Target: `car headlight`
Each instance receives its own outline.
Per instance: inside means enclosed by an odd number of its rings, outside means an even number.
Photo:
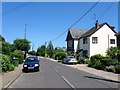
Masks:
[[[24,67],[27,67],[27,65],[24,65]]]
[[[35,67],[40,66],[37,64],[35,64]]]

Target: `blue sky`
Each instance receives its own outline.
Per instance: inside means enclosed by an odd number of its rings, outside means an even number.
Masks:
[[[25,24],[27,24],[27,30],[26,37],[31,43],[31,45],[34,44],[34,47],[35,51],[38,47],[39,46],[45,44],[45,42],[48,42],[54,39],[65,31],[75,22],[90,8],[97,2],[29,2],[5,2],[3,3],[2,4],[2,14],[3,12],[2,19],[2,35],[6,40],[8,42],[13,43],[13,39],[14,40],[17,38],[24,38]],[[73,27],[73,28],[88,29],[89,29],[94,26],[95,21],[94,17],[94,13],[96,15],[96,19],[98,19],[101,15],[113,2],[100,2],[83,18],[74,26]],[[99,23],[101,23],[106,22],[112,26],[115,26],[115,30],[118,31],[118,4],[117,2],[112,5],[112,7],[99,19]],[[66,43],[65,38],[66,40],[67,31],[66,33],[56,40],[52,42],[54,46],[55,47],[59,46],[61,47],[65,46],[66,48]]]

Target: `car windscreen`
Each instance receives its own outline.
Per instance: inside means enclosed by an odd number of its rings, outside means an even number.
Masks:
[[[32,57],[28,57],[26,60],[26,62],[33,62],[37,61],[37,58]]]
[[[74,58],[74,56],[70,56],[67,58]]]

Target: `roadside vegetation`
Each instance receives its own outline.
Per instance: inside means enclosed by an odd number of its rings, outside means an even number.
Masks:
[[[100,70],[104,70],[109,72],[120,73],[120,62],[119,58],[120,54],[120,49],[116,47],[112,47],[108,48],[108,50],[106,52],[107,55],[105,56],[100,55],[102,54],[97,54],[90,57],[90,61],[88,58],[81,58],[79,61],[78,59],[78,63],[83,64],[88,64],[88,67],[90,67]]]
[[[39,47],[38,48],[36,54],[36,55],[44,57],[52,58],[56,60],[58,60],[58,62],[62,62],[63,59],[66,55],[67,57],[66,48],[67,47],[54,47],[51,41],[50,41],[46,47],[46,45],[42,45]]]
[[[5,40],[0,34],[0,40],[1,38],[0,43],[0,72],[7,72],[12,71],[16,68],[14,67],[18,67],[19,64],[22,64],[25,57],[25,53],[22,52],[25,51],[26,51],[26,54],[30,48],[30,42],[26,39],[15,39],[13,42],[13,44],[11,44],[5,41]]]

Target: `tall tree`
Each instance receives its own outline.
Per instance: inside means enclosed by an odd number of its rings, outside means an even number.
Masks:
[[[53,52],[54,48],[51,40],[48,44],[47,49],[47,53],[51,59],[52,55],[53,57]]]
[[[25,51],[24,58],[26,58],[26,54],[30,48],[30,41],[29,41],[26,39],[16,39],[15,41],[14,39],[14,43],[15,49],[23,51]]]
[[[34,50],[30,51],[27,53],[31,55],[36,55],[36,51]]]
[[[37,51],[37,55],[42,56],[44,57],[45,55],[45,45],[40,45],[42,46],[38,47]]]
[[[7,55],[11,55],[10,54],[12,47],[10,43],[3,41],[2,42],[2,46],[0,46],[0,50],[2,50],[2,53]]]

